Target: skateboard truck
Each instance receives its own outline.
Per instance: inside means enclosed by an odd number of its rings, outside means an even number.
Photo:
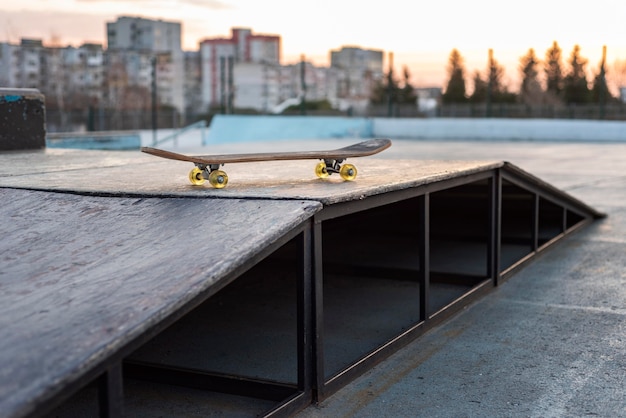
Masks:
[[[324,159],[323,162],[318,163],[315,169],[315,174],[320,178],[325,178],[334,173],[338,173],[345,180],[350,181],[356,179],[357,171],[355,166],[351,164],[346,164],[342,165],[343,159]]]
[[[196,163],[196,167],[191,170],[189,174],[189,179],[192,184],[197,185],[202,185],[207,179],[214,188],[222,188],[226,186],[228,182],[228,177],[226,173],[219,169],[220,164],[206,164]]]

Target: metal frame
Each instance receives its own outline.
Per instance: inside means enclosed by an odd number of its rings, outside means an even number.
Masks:
[[[564,193],[506,164],[501,168],[472,174],[410,189],[392,192],[362,200],[329,206],[314,216],[314,239],[315,314],[315,351],[314,360],[316,375],[314,392],[316,401],[321,401],[389,355],[456,313],[468,304],[489,292],[538,255],[563,238],[604,215],[573,199]],[[324,367],[324,309],[322,227],[323,221],[413,198],[419,198],[419,213],[415,214],[420,228],[418,256],[422,267],[419,272],[420,290],[420,320],[411,327],[327,379]],[[430,284],[430,228],[430,201],[431,193],[486,180],[489,203],[487,243],[487,277],[461,296],[435,312],[429,314]],[[532,220],[532,248],[529,254],[506,269],[501,269],[503,198],[503,180],[516,185],[533,195],[534,209],[531,215]],[[546,243],[538,245],[539,228],[540,198],[563,207],[562,231]],[[568,228],[566,218],[568,211],[575,213],[582,220]]]
[[[311,257],[312,251],[311,220],[309,219],[289,232],[232,272],[217,285],[206,292],[197,296],[194,300],[126,346],[116,354],[102,361],[100,365],[89,370],[52,399],[37,406],[32,416],[41,416],[61,405],[83,388],[94,386],[97,390],[97,400],[99,416],[103,418],[115,418],[124,416],[124,377],[130,377],[182,386],[212,390],[278,402],[272,409],[263,414],[268,417],[289,415],[311,403],[312,399],[311,373],[312,369],[312,300]],[[125,361],[125,357],[173,324],[292,239],[296,239],[299,254],[297,296],[297,345],[298,381],[296,385],[287,385],[267,380],[252,379],[240,376],[222,375],[201,370],[184,369],[151,364]]]

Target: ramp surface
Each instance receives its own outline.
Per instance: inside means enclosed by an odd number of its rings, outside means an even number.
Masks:
[[[65,387],[101,373],[106,359],[128,353],[137,340],[148,334],[154,334],[226,285],[284,236],[299,226],[322,207],[319,203],[308,201],[282,201],[262,202],[251,200],[103,198],[0,188],[0,220],[2,265],[0,272],[0,408],[3,416],[22,416],[35,411]]]
[[[192,164],[162,161],[136,153],[48,150],[43,152],[0,155],[0,195],[7,204],[0,209],[2,241],[3,266],[0,270],[0,395],[0,408],[15,417],[48,410],[109,370],[142,345],[146,356],[167,365],[170,344],[178,341],[164,329],[173,322],[192,337],[211,322],[189,313],[195,306],[212,313],[216,306],[200,304],[271,254],[271,260],[246,277],[248,303],[259,303],[255,285],[267,292],[260,310],[277,315],[264,301],[283,303],[273,272],[281,272],[283,246],[292,246],[295,233],[312,237],[312,246],[304,246],[315,265],[300,259],[304,272],[298,302],[298,344],[298,381],[309,403],[314,385],[321,397],[328,396],[399,347],[442,320],[441,312],[458,310],[498,282],[503,272],[514,270],[559,239],[603,214],[513,165],[500,160],[472,161],[392,160],[372,157],[349,160],[360,170],[356,182],[345,182],[335,176],[323,181],[314,177],[313,165],[301,162],[225,165],[231,181],[225,190],[191,186],[186,178]],[[234,309],[227,320],[243,322],[246,332],[262,334],[243,314],[256,309]],[[407,301],[390,322],[375,309],[395,308],[398,296]],[[279,340],[271,338],[266,355],[283,358]],[[158,371],[168,379],[180,371],[153,365],[141,372]],[[177,346],[214,345],[210,337],[206,341],[184,340]],[[316,353],[317,370],[312,370],[312,352]],[[213,331],[230,330],[228,322]],[[286,322],[280,315],[273,325]],[[233,340],[222,338],[224,348]]]

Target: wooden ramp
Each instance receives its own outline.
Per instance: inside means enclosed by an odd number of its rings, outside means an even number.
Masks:
[[[354,182],[316,180],[301,162],[259,164],[252,173],[244,168],[226,190],[187,186],[185,165],[124,153],[49,151],[37,153],[0,155],[0,224],[2,264],[0,270],[0,412],[7,417],[42,416],[51,413],[61,416],[149,416],[156,412],[172,416],[190,414],[289,415],[318,399],[323,399],[408,342],[489,291],[555,242],[604,215],[509,163],[494,161],[359,160],[360,177]]]

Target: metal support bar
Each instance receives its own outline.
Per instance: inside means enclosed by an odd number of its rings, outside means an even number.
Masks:
[[[539,244],[539,225],[540,203],[540,198],[538,194],[533,194],[533,207],[531,233],[531,251],[534,252],[538,250]]]
[[[314,333],[313,320],[314,309],[313,302],[313,291],[314,285],[313,281],[312,266],[313,240],[311,226],[303,230],[302,234],[297,238],[298,256],[300,260],[298,268],[299,270],[299,276],[297,291],[297,308],[298,362],[298,389],[304,392],[308,392],[312,389],[311,384],[313,372]],[[312,221],[308,223],[312,225]]]
[[[324,364],[324,323],[323,300],[323,270],[322,237],[322,221],[318,219],[316,214],[314,218],[312,240],[312,247],[313,251],[312,260],[313,298],[312,305],[314,310],[313,321],[314,340],[313,347],[313,367],[314,373],[313,392],[313,396],[316,401],[324,398],[324,385],[325,381]]]
[[[419,258],[420,268],[419,272],[420,294],[420,300],[419,301],[420,311],[419,315],[420,321],[425,321],[429,319],[430,280],[430,194],[427,193],[419,197],[419,212],[418,216],[419,228]]]
[[[124,365],[124,373],[126,377],[160,383],[216,392],[238,395],[279,402],[296,393],[297,388],[292,385],[276,382],[222,374],[193,369],[149,363],[127,361]]]
[[[98,386],[98,392],[99,414],[100,418],[114,418],[123,416],[123,388],[122,367],[121,362],[116,362],[110,366],[104,374],[99,377]]]
[[[501,234],[502,204],[501,200],[502,194],[502,178],[499,170],[496,170],[488,183],[490,199],[489,210],[489,237],[487,263],[488,263],[487,270],[488,277],[492,279],[494,286],[499,285],[500,275]]]

